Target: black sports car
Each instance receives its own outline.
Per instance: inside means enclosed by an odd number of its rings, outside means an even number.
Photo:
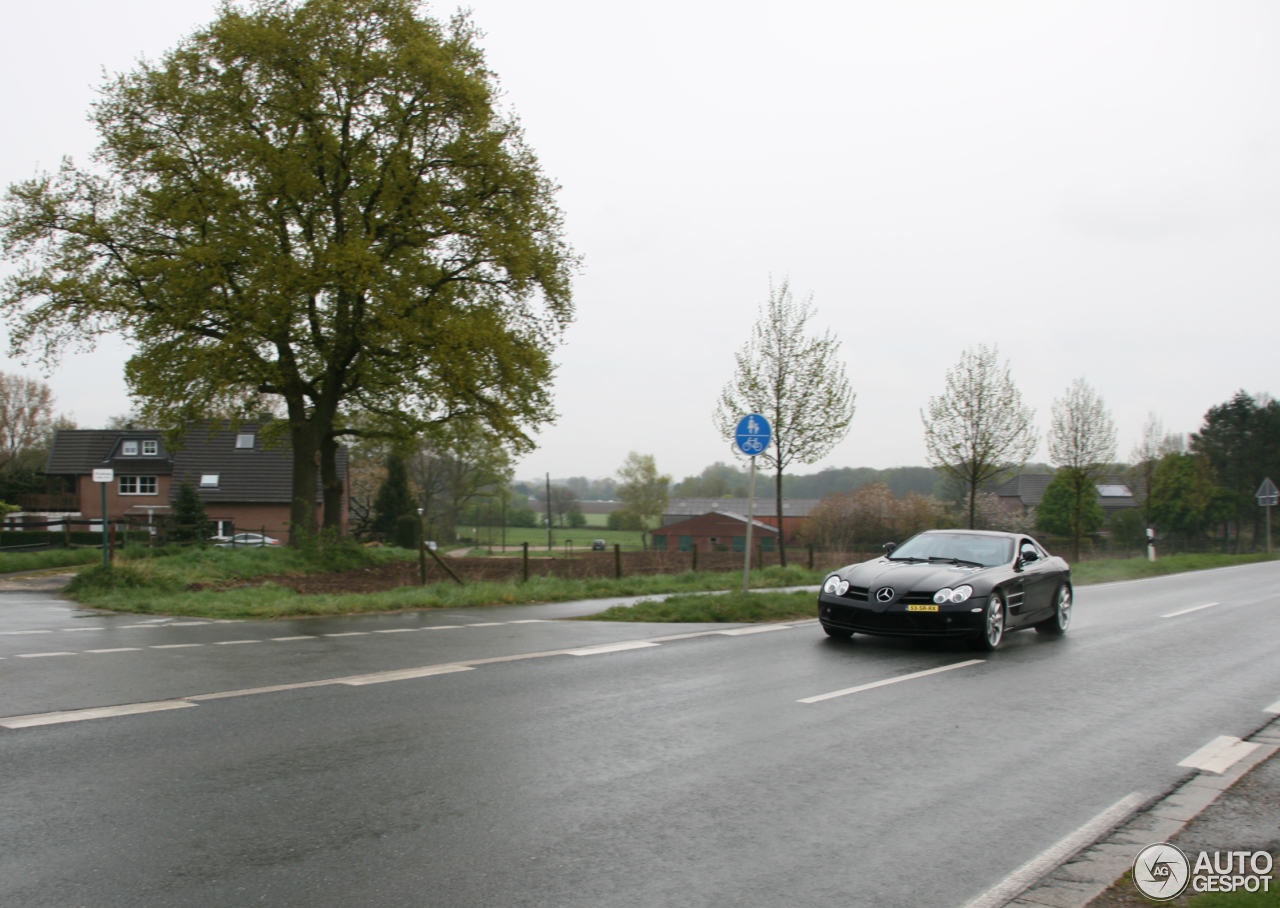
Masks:
[[[886,556],[837,570],[826,578],[818,598],[820,623],[830,637],[847,638],[856,633],[893,636],[968,637],[977,649],[994,650],[1007,632],[1033,626],[1041,634],[1062,635],[1071,621],[1072,588],[1069,564],[1050,554],[1032,538],[1023,534],[965,530],[935,530],[918,534],[900,546],[886,545]]]

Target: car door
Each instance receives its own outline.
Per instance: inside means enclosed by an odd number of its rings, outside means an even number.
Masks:
[[[1019,555],[1022,565],[1021,575],[1024,595],[1019,624],[1034,621],[1049,611],[1058,575],[1047,554],[1030,538],[1022,538],[1019,542]]]

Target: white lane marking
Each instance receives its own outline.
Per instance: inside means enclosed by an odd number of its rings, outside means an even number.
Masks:
[[[549,623],[547,619],[522,619],[520,620],[514,620],[506,623],[514,624],[535,623]]]
[[[974,659],[886,679],[799,700],[797,702],[808,704],[884,686],[900,682],[973,665],[981,664],[986,660]]]
[[[398,629],[388,629],[375,631],[372,633],[380,633],[384,634],[389,633],[413,632],[420,629],[416,628],[402,628]],[[297,639],[295,638],[275,638],[278,639]]]
[[[320,636],[329,637],[343,637],[359,635],[367,635],[371,632],[342,632],[340,633],[331,633],[323,634]]]
[[[1225,773],[1231,766],[1258,748],[1260,744],[1244,741],[1234,736],[1219,736],[1177,764],[1182,767],[1198,769],[1219,774]]]
[[[17,717],[0,720],[0,726],[15,729],[117,716],[151,712],[173,709],[193,707],[197,704],[180,700],[170,700],[157,702],[128,704],[119,706],[67,711]]]
[[[451,629],[465,627],[462,625],[441,625],[439,626],[434,626],[430,627],[422,628],[422,630],[428,630]]]
[[[274,641],[291,641],[302,640],[319,639],[312,635],[303,635],[301,636],[295,636],[275,638],[270,638]]]
[[[206,621],[194,621],[190,622],[175,622],[168,625],[168,626],[173,627],[202,626],[211,623]]]
[[[49,652],[46,653],[15,654],[14,658],[34,658],[56,656],[63,656],[74,655],[77,653],[67,652]]]
[[[37,634],[52,633],[52,630],[24,630],[22,631],[2,632],[0,635],[20,635]]]
[[[134,647],[122,647],[120,648],[96,649],[85,651],[88,653],[98,654],[103,653],[110,653],[132,651],[140,651],[140,648]]]
[[[101,627],[82,627],[80,628],[62,628],[60,632],[72,632],[101,631],[105,629]]]
[[[1277,701],[1264,709],[1264,712],[1271,713],[1280,714],[1280,701]]]
[[[127,629],[150,628],[155,628],[165,626],[160,624],[152,623],[148,624],[143,624],[127,625],[121,626],[115,629]]]
[[[792,629],[790,625],[770,625],[766,626],[759,626],[712,632],[716,634],[728,636],[736,636],[760,633],[785,629]]]
[[[1221,604],[1216,602],[1189,608],[1159,616],[1162,618],[1170,618],[1180,616],[1219,605]]]
[[[1015,870],[990,889],[966,903],[962,908],[998,908],[1005,905],[1078,852],[1121,823],[1143,803],[1143,795],[1133,792],[1040,854]]]
[[[202,644],[170,644],[166,645],[153,645],[148,648],[166,649],[173,648],[185,648],[202,646]]]
[[[466,625],[469,627],[479,627],[498,626],[504,623],[501,622],[490,622],[486,623],[481,623]]]
[[[474,670],[468,666],[452,664],[400,670],[393,670],[344,679],[337,683],[352,686],[360,686],[385,682],[411,679],[426,676]]]
[[[213,645],[226,645],[249,644],[255,644],[264,642],[265,641],[254,639],[246,639],[242,640],[222,641],[215,641]]]
[[[604,644],[573,649],[563,650],[565,654],[577,656],[585,656],[658,646],[658,644],[642,640],[637,640],[618,643]]]

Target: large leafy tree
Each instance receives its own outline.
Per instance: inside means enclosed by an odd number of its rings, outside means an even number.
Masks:
[[[1262,531],[1262,509],[1257,507],[1254,494],[1267,475],[1280,482],[1280,403],[1264,395],[1256,397],[1240,389],[1229,402],[1209,408],[1200,431],[1191,435],[1191,450],[1205,457],[1215,470],[1219,482],[1225,490],[1229,516],[1236,522],[1236,542],[1239,546],[1241,525],[1252,523],[1256,540]]]
[[[258,0],[246,9],[224,4],[215,20],[160,59],[107,82],[92,114],[102,139],[91,171],[71,165],[10,189],[0,220],[6,253],[20,265],[0,299],[15,324],[14,342],[53,359],[67,341],[120,331],[137,346],[126,376],[148,419],[173,427],[269,394],[283,398],[293,453],[292,538],[313,528],[317,482],[322,478],[325,527],[341,522],[342,483],[336,468],[339,438],[371,431],[408,437],[430,424],[459,417],[482,421],[518,449],[531,444],[525,431],[550,418],[551,349],[572,316],[569,281],[573,266],[553,193],[513,118],[495,111],[496,86],[465,15],[443,25],[420,14],[414,0]]]
[[[1035,512],[1037,528],[1046,533],[1070,538],[1072,542],[1072,561],[1079,560],[1080,539],[1101,529],[1105,522],[1105,514],[1099,502],[1095,486],[1091,483],[1082,489],[1079,473],[1064,469],[1057,473],[1046,489],[1043,497]]]
[[[646,544],[646,532],[659,523],[669,503],[669,490],[672,476],[658,473],[654,456],[630,452],[617,473],[619,481],[617,493],[624,506],[619,513],[619,528],[638,528],[642,534],[642,544]]]
[[[1184,544],[1191,544],[1203,538],[1210,526],[1227,517],[1231,510],[1230,494],[1216,483],[1213,469],[1206,457],[1179,453],[1171,453],[1164,456],[1156,466],[1148,499],[1148,516],[1158,529],[1181,538]]]
[[[1082,379],[1076,379],[1069,388],[1065,396],[1054,401],[1048,443],[1051,460],[1060,469],[1049,489],[1056,485],[1067,489],[1065,533],[1055,529],[1050,531],[1071,538],[1072,561],[1079,560],[1081,538],[1099,529],[1105,519],[1097,500],[1097,484],[1113,471],[1117,445],[1115,424],[1102,398]],[[1048,518],[1042,501],[1040,514],[1058,524],[1057,514]]]
[[[981,345],[965,351],[956,365],[946,373],[946,391],[939,397],[930,399],[927,409],[921,412],[929,463],[950,479],[964,486],[967,492],[969,528],[977,525],[978,491],[986,483],[1026,463],[1038,446],[1038,436],[1033,424],[1034,410],[1024,404],[1007,366],[999,361],[998,348]]]
[[[814,464],[847,435],[855,410],[856,397],[846,377],[844,365],[839,356],[839,342],[829,330],[821,335],[810,335],[806,328],[814,313],[811,296],[797,302],[785,280],[778,289],[771,286],[767,303],[762,307],[748,343],[737,353],[735,375],[721,393],[713,421],[726,440],[733,440],[739,419],[754,412],[768,418],[773,434],[771,446],[759,458],[774,471],[779,538],[784,541],[779,550],[781,564],[786,565],[786,534],[783,522],[783,472],[792,464]]]

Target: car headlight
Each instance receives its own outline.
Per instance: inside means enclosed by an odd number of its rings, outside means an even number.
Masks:
[[[966,584],[956,588],[951,592],[950,601],[954,603],[961,603],[969,599],[973,593],[973,588]]]
[[[828,594],[837,594],[837,587],[840,582],[840,578],[836,575],[832,575],[824,582],[823,591]]]
[[[943,588],[934,595],[933,600],[935,603],[940,604],[950,601],[953,591],[949,588]]]

